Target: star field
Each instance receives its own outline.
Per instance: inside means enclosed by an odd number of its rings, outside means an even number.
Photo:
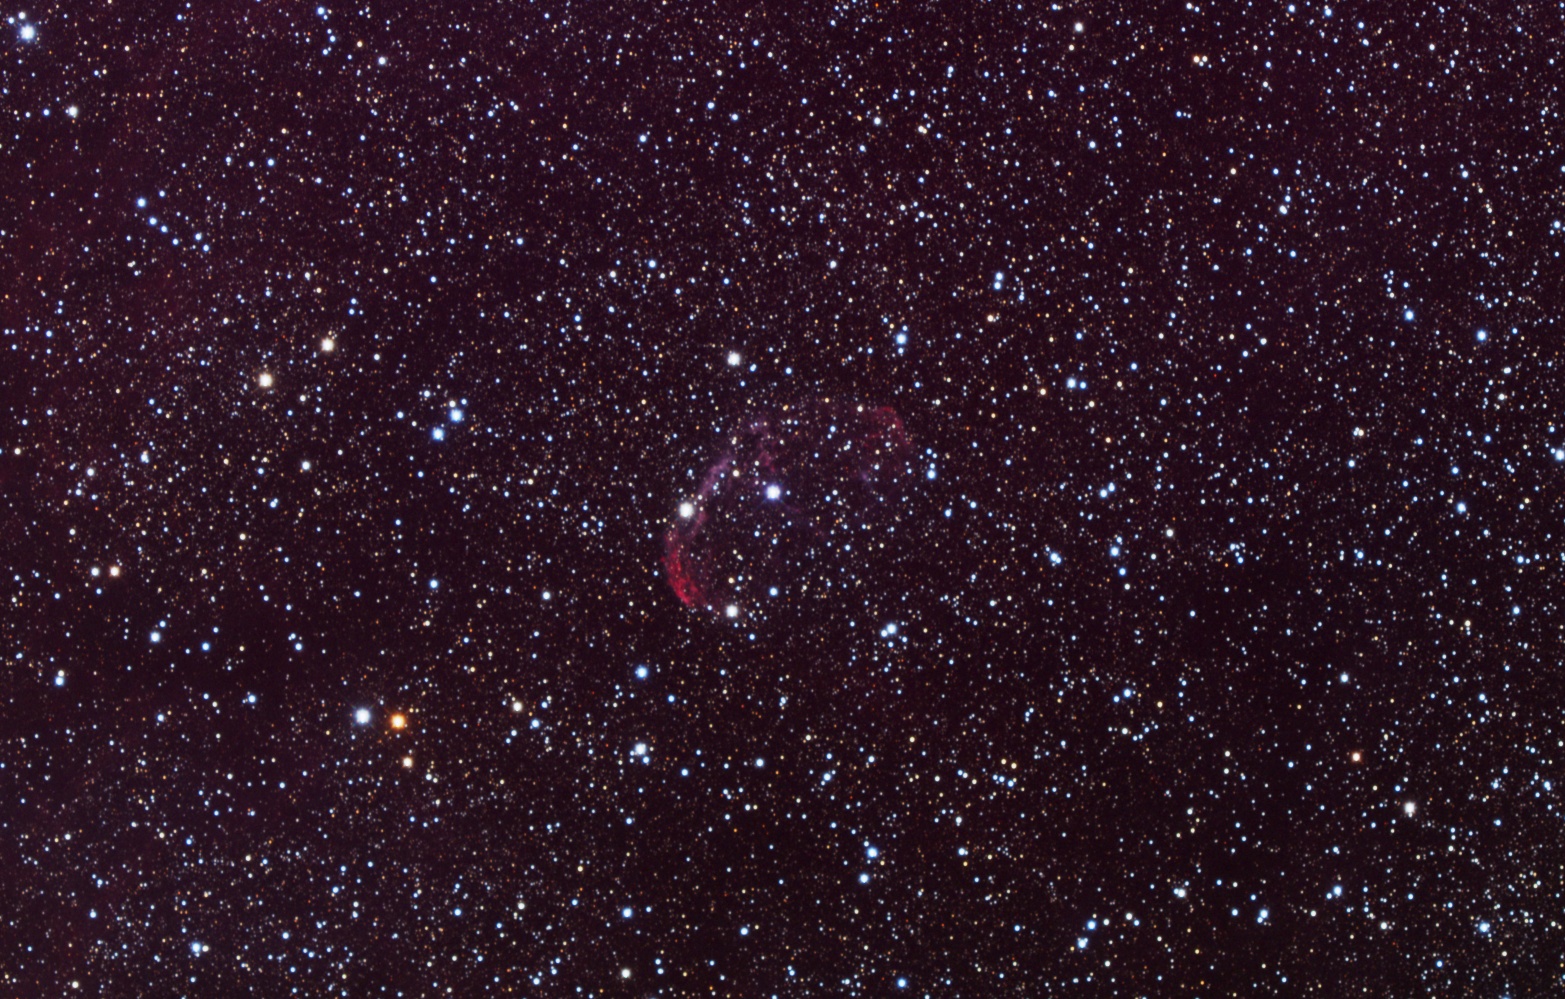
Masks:
[[[1565,186],[1558,11],[1539,6],[1310,3],[806,5],[487,3],[450,7],[125,1],[6,10],[0,47],[0,398],[0,989],[21,996],[540,996],[1551,995],[1565,984],[1561,494],[1565,464],[1560,318]]]

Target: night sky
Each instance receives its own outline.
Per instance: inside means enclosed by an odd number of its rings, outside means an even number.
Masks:
[[[1545,996],[1565,987],[1565,688],[1562,683],[1565,193],[1565,17],[1557,4],[1309,3],[492,3],[345,7],[261,0],[108,0],[8,9],[0,46],[0,991],[17,996]]]

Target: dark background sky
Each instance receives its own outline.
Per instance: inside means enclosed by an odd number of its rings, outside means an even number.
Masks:
[[[0,985],[15,995],[1548,995],[1565,976],[1561,774],[1560,322],[1565,206],[1560,8],[1547,4],[506,4],[334,6],[123,1],[9,11],[0,63],[0,718]],[[684,606],[664,564],[695,572],[706,598]]]

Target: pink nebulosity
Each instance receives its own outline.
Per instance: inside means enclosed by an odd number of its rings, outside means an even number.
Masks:
[[[800,586],[820,593],[829,573],[841,573],[845,561],[857,560],[849,533],[877,523],[895,521],[904,507],[896,500],[912,478],[911,448],[901,420],[894,410],[825,400],[767,411],[745,418],[703,476],[699,489],[666,534],[663,562],[672,589],[685,606],[733,616],[734,608],[749,608]]]
[[[676,595],[686,607],[704,606],[706,602],[704,588],[688,563],[682,549],[678,546],[674,532],[670,532],[665,549],[664,564],[671,585]]]

